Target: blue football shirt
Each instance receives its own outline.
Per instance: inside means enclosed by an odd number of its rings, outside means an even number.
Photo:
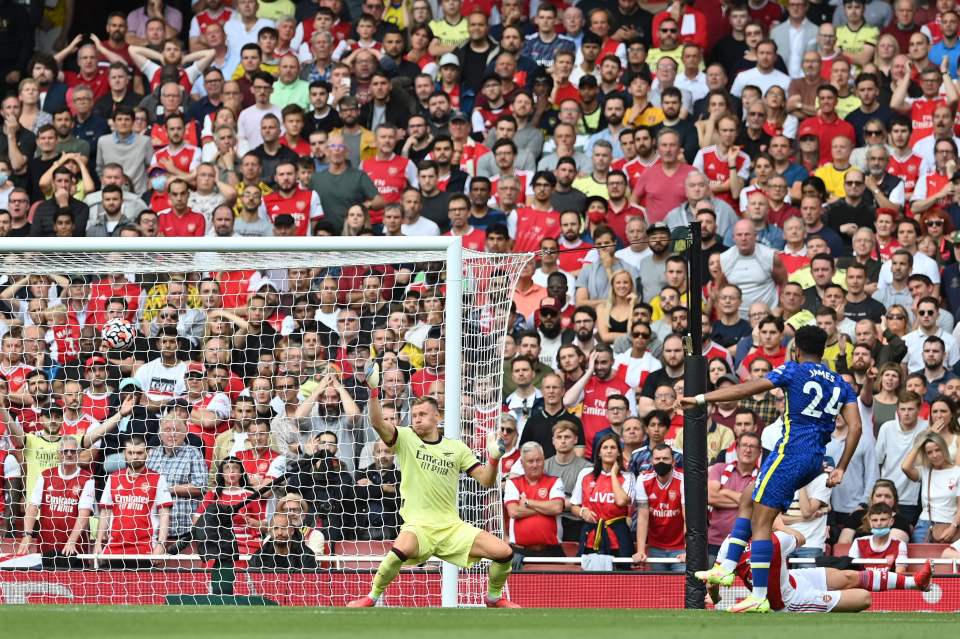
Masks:
[[[843,406],[857,402],[856,394],[851,386],[836,373],[819,363],[789,361],[770,372],[767,377],[775,386],[783,389],[785,395],[784,432],[776,447],[776,452],[785,453],[824,454],[826,445],[835,427],[837,417]]]

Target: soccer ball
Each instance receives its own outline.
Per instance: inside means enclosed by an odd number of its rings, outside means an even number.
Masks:
[[[133,342],[135,335],[135,331],[132,325],[126,319],[120,318],[113,318],[106,322],[102,330],[101,339],[109,349],[123,349]]]

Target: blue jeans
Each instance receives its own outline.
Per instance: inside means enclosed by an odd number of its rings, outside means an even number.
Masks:
[[[648,547],[647,550],[647,556],[650,558],[675,558],[685,553],[685,550],[670,550]],[[681,573],[685,572],[685,563],[681,562],[680,563],[668,564],[657,563],[649,564],[650,568],[655,572],[664,572]]]
[[[795,551],[791,556],[791,558],[813,558],[815,559],[823,556],[824,552],[823,548],[806,547],[802,547],[795,550]],[[810,567],[809,563],[799,567]]]
[[[916,525],[913,530],[911,537],[911,543],[926,543],[928,540],[929,532],[933,524],[934,523],[929,520],[922,518],[918,520]]]

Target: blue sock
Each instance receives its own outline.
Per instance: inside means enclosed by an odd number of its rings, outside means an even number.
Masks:
[[[735,521],[729,537],[729,543],[725,557],[718,557],[719,563],[728,573],[734,570],[749,542],[752,534],[751,520],[743,517],[738,517]]]
[[[753,582],[753,591],[755,597],[762,598],[766,598],[769,574],[770,563],[773,553],[773,542],[768,538],[767,540],[753,540],[751,547],[751,553],[750,564]]]

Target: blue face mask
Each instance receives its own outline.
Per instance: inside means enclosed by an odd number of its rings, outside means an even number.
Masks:
[[[9,177],[8,173],[4,172],[0,172],[0,184],[4,184],[9,178]]]
[[[877,528],[871,528],[871,532],[874,536],[879,537],[884,537],[889,535],[891,531],[891,527],[887,527]]]
[[[158,191],[162,191],[164,188],[166,180],[165,176],[157,176],[150,179],[153,190]]]

